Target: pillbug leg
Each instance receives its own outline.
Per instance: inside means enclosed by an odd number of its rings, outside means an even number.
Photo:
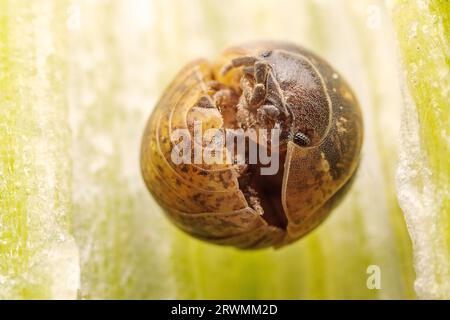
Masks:
[[[204,95],[206,96],[203,96],[197,101],[196,106],[202,108],[216,108],[214,102],[210,96]]]
[[[265,85],[260,83],[259,83],[254,86],[253,91],[249,101],[250,107],[253,110],[257,108],[260,103],[264,100],[266,93]]]
[[[226,109],[233,109],[234,107],[238,102],[239,97],[232,90],[226,89],[222,89],[218,91],[212,97],[214,105],[222,112],[226,111]]]
[[[257,61],[254,66],[254,76],[256,83],[255,87],[254,87],[252,95],[249,101],[251,108],[255,109],[264,99],[266,95],[266,81],[268,70],[268,64],[264,61]]]
[[[240,82],[240,86],[242,90],[243,98],[244,96],[247,105],[249,105],[253,94],[253,85],[250,79],[249,78],[244,76],[244,77],[241,78]]]
[[[226,100],[235,99],[235,95],[231,90],[224,89],[217,91],[213,96],[213,100],[215,105],[223,104],[222,102]]]
[[[260,84],[264,84],[266,81],[267,76],[269,67],[266,61],[259,61],[255,63],[254,68],[254,75],[256,83]]]
[[[212,98],[213,100],[214,105],[220,109],[220,110],[227,109],[235,109],[235,106],[238,104],[239,100],[239,95],[235,94],[237,93],[232,90],[228,89],[221,89],[214,94]]]
[[[231,60],[231,63],[227,65],[223,68],[221,73],[224,75],[234,68],[238,68],[242,66],[250,66],[254,64],[258,59],[258,58],[250,56],[243,56]]]
[[[210,90],[219,91],[219,90],[224,88],[225,86],[223,84],[216,80],[213,80],[206,82],[207,89]]]
[[[254,77],[255,71],[254,67],[252,66],[247,66],[243,68],[243,70],[244,74]]]
[[[224,126],[227,128],[233,128],[237,127],[236,116],[236,111],[237,113],[236,106],[239,101],[239,95],[231,89],[220,89],[219,91],[215,92],[212,98],[215,106],[216,106],[222,115],[224,122]]]
[[[247,128],[251,127],[256,120],[254,116],[250,105],[250,101],[252,96],[253,90],[253,85],[251,79],[247,76],[242,76],[240,82],[240,86],[242,90],[242,94],[237,105],[237,110],[236,117],[237,121],[241,127]]]
[[[262,120],[269,119],[274,121],[277,120],[277,119],[280,114],[280,112],[278,108],[272,105],[262,105],[258,110],[258,117]]]

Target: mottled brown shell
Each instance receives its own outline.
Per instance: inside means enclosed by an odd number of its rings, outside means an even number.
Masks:
[[[176,226],[195,237],[213,243],[251,249],[273,246],[278,247],[296,240],[310,231],[323,221],[348,187],[350,179],[357,168],[363,135],[363,126],[360,110],[353,92],[339,74],[325,61],[311,52],[292,44],[272,42],[260,42],[227,49],[217,62],[198,60],[183,68],[165,92],[153,111],[146,128],[142,143],[141,166],[144,179],[149,190]],[[185,128],[191,130],[193,121],[199,119],[212,128],[221,128],[225,123],[218,109],[195,107],[207,90],[207,83],[215,81],[241,94],[240,83],[243,70],[236,68],[225,74],[221,72],[233,59],[242,56],[258,56],[267,51],[274,52],[273,59],[284,59],[287,55],[295,64],[273,62],[274,73],[282,84],[283,68],[299,68],[297,82],[284,87],[292,91],[286,97],[300,107],[292,111],[298,123],[293,124],[311,132],[311,144],[303,147],[288,140],[282,176],[280,200],[286,221],[283,225],[271,223],[264,215],[258,214],[248,201],[239,183],[239,169],[236,165],[174,164],[171,160],[172,143],[169,135],[176,129]]]

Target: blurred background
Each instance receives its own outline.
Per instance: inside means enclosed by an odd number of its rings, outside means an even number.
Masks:
[[[349,0],[247,1],[139,0],[0,0],[0,298],[167,299],[387,299],[450,298],[449,163],[449,61],[450,10],[448,1],[416,0],[406,1]],[[349,82],[361,104],[365,125],[365,138],[361,165],[353,188],[340,207],[315,231],[296,243],[280,250],[241,251],[202,243],[183,234],[170,224],[146,190],[140,174],[139,147],[145,123],[163,90],[185,63],[200,57],[214,59],[228,46],[261,39],[286,40],[313,50],[332,64]]]

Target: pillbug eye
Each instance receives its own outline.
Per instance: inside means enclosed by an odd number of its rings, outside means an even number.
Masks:
[[[263,58],[268,58],[272,53],[272,51],[271,50],[267,50],[267,51],[262,52],[260,56]]]
[[[310,142],[310,138],[305,134],[301,132],[297,132],[294,136],[293,139],[294,143],[300,146],[302,146],[304,147],[309,145],[311,141]]]

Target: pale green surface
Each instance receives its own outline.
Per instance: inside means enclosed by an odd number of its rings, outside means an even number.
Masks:
[[[67,298],[327,298],[415,298],[414,275],[411,245],[402,213],[397,204],[395,184],[402,105],[401,86],[395,34],[383,1],[348,1],[224,1],[74,0],[70,2],[39,0],[31,8],[26,1],[0,0],[0,175],[0,298]],[[204,244],[181,233],[171,226],[144,188],[139,169],[139,144],[145,122],[163,89],[186,62],[199,57],[215,57],[225,46],[255,39],[289,40],[314,50],[332,63],[350,83],[360,101],[365,120],[365,139],[361,166],[352,191],[342,204],[319,229],[306,238],[284,249],[246,252]],[[446,253],[445,243],[426,243],[429,229],[422,229],[428,222],[412,218],[420,212],[403,201],[415,247],[415,264],[421,283],[415,286],[420,297],[445,296],[443,287],[423,289],[434,284],[427,279],[430,271],[440,275],[440,284],[449,276],[439,271],[442,261],[430,257],[430,252]],[[399,36],[402,55],[414,61],[414,50],[405,45],[401,26],[408,23],[408,16],[396,15],[394,2],[392,9]],[[368,265],[381,267],[381,290],[369,290],[366,285]],[[415,148],[430,155],[436,169],[449,158],[435,149]],[[447,179],[432,182],[448,193],[448,166],[441,169]],[[439,95],[439,89],[425,90],[428,100]],[[425,129],[433,126],[431,120],[421,134],[428,139],[436,139]],[[37,267],[32,262],[43,257],[45,264]],[[406,152],[415,147],[404,140]],[[440,75],[431,66],[425,73]],[[410,185],[399,183],[399,193]],[[421,259],[425,259],[428,269],[422,267]],[[444,146],[449,140],[435,142]],[[439,130],[448,128],[443,121]]]
[[[77,6],[71,6],[71,12],[81,11],[80,29],[76,23],[70,27],[70,78],[69,82],[70,112],[74,166],[73,192],[74,212],[74,234],[80,248],[81,260],[81,288],[80,293],[82,298],[173,298],[175,290],[173,283],[169,257],[171,237],[168,225],[143,186],[139,168],[139,145],[146,116],[158,89],[153,75],[155,66],[148,53],[153,52],[147,29],[141,27],[132,10],[139,12],[142,8],[129,6],[128,1],[98,1],[94,4],[89,0],[76,2]]]
[[[1,0],[0,5],[0,298],[76,298],[79,281],[78,249],[69,230],[69,219],[71,215],[71,162],[68,156],[70,135],[68,128],[65,81],[68,76],[64,60],[67,50],[63,36],[53,31],[64,28],[65,20],[61,14],[66,6],[61,0],[55,7],[48,2],[37,5],[26,2],[11,2]]]
[[[450,196],[449,192],[450,178],[450,8],[450,2],[443,0],[433,1],[397,1],[393,13],[396,25],[405,74],[405,106],[402,127],[401,160],[397,176],[399,200],[406,216],[414,247],[417,278],[415,287],[419,297],[430,298],[450,299]]]

